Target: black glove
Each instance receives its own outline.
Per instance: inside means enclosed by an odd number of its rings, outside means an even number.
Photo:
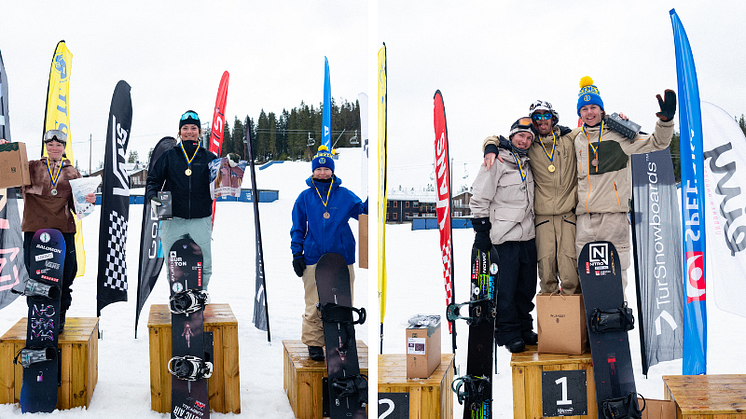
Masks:
[[[474,247],[484,252],[489,252],[492,245],[489,235],[489,232],[491,228],[491,223],[487,217],[481,218],[476,218],[472,220],[472,225],[476,234],[475,236]]]
[[[668,121],[672,120],[675,114],[676,110],[676,94],[673,90],[667,89],[664,92],[664,99],[662,99],[660,95],[656,95],[661,111],[655,114],[657,117],[663,121]]]
[[[293,255],[293,262],[292,260],[293,267],[295,272],[298,277],[302,277],[304,272],[306,268],[306,264],[302,253],[297,253]]]

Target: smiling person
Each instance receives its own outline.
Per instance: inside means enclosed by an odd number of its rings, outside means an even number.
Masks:
[[[37,160],[29,161],[29,171],[31,184],[22,188],[24,203],[23,217],[21,229],[24,233],[24,260],[26,267],[30,271],[31,242],[36,231],[40,229],[57,229],[62,233],[66,247],[61,288],[61,307],[59,333],[64,329],[66,314],[72,302],[71,289],[77,270],[77,264],[75,248],[75,237],[76,229],[74,215],[74,199],[69,180],[81,178],[81,175],[68,159],[63,158],[68,137],[62,130],[48,130],[44,136],[44,146],[48,156]],[[96,196],[92,193],[85,196],[86,203],[95,203]],[[0,144],[6,144],[7,140],[1,139]]]
[[[594,241],[611,241],[616,248],[620,258],[624,288],[626,288],[627,280],[626,272],[630,264],[630,229],[628,217],[631,188],[630,155],[650,152],[664,149],[669,146],[674,130],[674,118],[676,107],[676,93],[672,90],[665,90],[663,97],[656,95],[660,109],[653,134],[639,134],[632,140],[608,128],[603,103],[598,89],[591,78],[586,76],[581,79],[577,105],[577,112],[583,124],[581,131],[575,138],[578,181],[578,195],[576,239],[576,254],[579,254],[585,244]]]
[[[301,341],[309,348],[309,355],[312,360],[321,361],[325,359],[323,351],[324,341],[323,326],[316,307],[319,300],[315,279],[315,267],[322,255],[326,253],[337,253],[343,256],[349,268],[351,291],[354,284],[355,240],[349,225],[350,218],[358,219],[358,214],[368,214],[367,201],[363,202],[351,191],[341,185],[342,181],[334,173],[335,166],[332,153],[328,152],[327,146],[321,145],[312,161],[312,175],[306,181],[308,188],[301,192],[296,200],[292,211],[291,246],[293,257],[292,265],[297,276],[303,278],[305,309],[303,316]]]
[[[172,195],[172,220],[160,220],[160,235],[163,252],[167,253],[175,242],[187,234],[201,248],[203,259],[203,289],[206,290],[212,273],[211,250],[212,218],[212,200],[210,192],[209,168],[207,164],[218,156],[199,145],[202,131],[199,117],[196,112],[189,110],[182,115],[179,122],[178,143],[161,155],[148,175],[145,199],[150,201],[154,207],[161,204],[157,196],[158,191],[170,191]],[[234,154],[228,154],[229,159],[237,163],[239,158]]]
[[[581,293],[577,270],[577,260],[575,251],[577,190],[577,172],[574,139],[580,129],[571,130],[566,127],[558,125],[559,115],[549,102],[537,100],[530,107],[530,115],[536,135],[528,152],[532,173],[534,177],[535,197],[534,203],[538,270],[541,293],[557,293],[572,294]],[[496,137],[489,137],[483,145],[486,166],[488,170],[494,162],[497,152]],[[525,342],[530,345],[538,342]]]
[[[536,292],[537,258],[535,243],[534,210],[534,178],[528,163],[528,151],[534,138],[533,127],[530,117],[522,117],[512,124],[509,139],[495,136],[486,139],[497,144],[499,154],[505,164],[494,164],[488,169],[482,164],[473,185],[473,195],[470,201],[470,208],[474,217],[473,226],[475,233],[474,247],[487,253],[494,244],[499,256],[498,264],[500,277],[496,287],[497,305],[495,328],[495,338],[498,346],[504,346],[512,353],[524,351],[526,343],[535,344],[537,336],[533,329],[532,311],[534,306],[532,302]]]

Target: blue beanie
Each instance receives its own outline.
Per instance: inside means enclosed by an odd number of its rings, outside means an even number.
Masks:
[[[595,104],[599,106],[603,112],[604,109],[603,100],[601,99],[598,88],[593,83],[592,78],[586,76],[580,79],[580,90],[578,95],[577,110],[578,117],[580,114],[580,110],[583,106]]]
[[[320,145],[317,152],[312,161],[312,171],[315,171],[318,167],[324,167],[329,168],[333,173],[335,169],[335,164],[333,158],[333,154],[329,152],[327,147],[324,145]]]

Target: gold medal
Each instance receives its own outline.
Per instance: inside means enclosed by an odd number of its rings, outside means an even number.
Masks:
[[[548,171],[551,173],[555,172],[556,168],[553,164],[550,164],[548,167]]]
[[[329,219],[330,217],[330,216],[329,212],[324,212],[323,216],[325,219]]]
[[[185,170],[185,175],[187,176],[191,176],[192,172],[190,168],[189,168]]]
[[[58,193],[57,189],[51,189],[51,194],[54,196],[56,196]]]
[[[599,163],[597,159],[593,159],[591,162],[591,164],[595,167],[597,167]]]

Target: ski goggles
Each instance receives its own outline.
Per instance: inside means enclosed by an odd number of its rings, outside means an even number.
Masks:
[[[531,118],[527,117],[522,117],[512,124],[511,128],[510,135],[511,136],[518,132],[528,132],[533,134],[533,126]]]
[[[542,114],[538,113],[534,113],[531,118],[535,121],[548,120],[552,119],[553,115],[550,113],[546,113]]]
[[[181,116],[181,120],[183,121],[185,120],[192,119],[199,120],[199,116],[194,112],[192,111],[188,111]]]
[[[46,132],[44,136],[44,143],[48,143],[52,141],[56,141],[66,145],[67,135],[61,130],[54,129]]]

